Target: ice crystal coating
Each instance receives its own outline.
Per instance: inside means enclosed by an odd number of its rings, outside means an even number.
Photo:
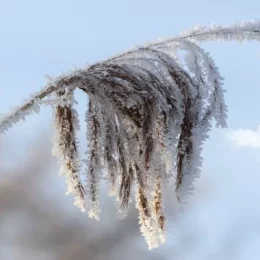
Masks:
[[[61,174],[65,176],[69,192],[75,196],[75,205],[88,213],[89,217],[99,219],[99,188],[101,178],[105,177],[109,183],[109,194],[116,197],[120,204],[120,210],[124,211],[128,207],[132,197],[135,198],[142,232],[150,249],[156,247],[166,239],[166,219],[164,215],[162,185],[164,180],[174,179],[176,186],[176,196],[183,205],[192,191],[195,178],[199,177],[202,160],[201,154],[203,142],[207,139],[214,118],[218,127],[226,127],[227,109],[224,100],[223,80],[212,58],[197,43],[212,40],[234,40],[238,41],[249,40],[260,41],[260,22],[253,21],[229,26],[196,27],[176,37],[165,39],[133,49],[104,61],[89,66],[53,80],[42,90],[0,119],[0,134],[32,112],[38,112],[41,104],[52,105],[54,112],[54,124],[55,134],[53,152],[58,158],[61,164]],[[88,96],[89,102],[86,114],[87,140],[88,146],[85,161],[79,162],[76,133],[79,127],[73,94],[75,89],[79,89]],[[184,59],[178,59],[178,52],[183,53]],[[85,184],[80,180],[84,175]],[[52,99],[46,100],[51,95]]]

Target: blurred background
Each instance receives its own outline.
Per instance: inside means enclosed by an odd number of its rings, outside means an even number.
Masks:
[[[38,260],[43,259],[47,260],[98,259],[129,259],[135,258],[164,259],[162,249],[152,253],[148,251],[145,243],[139,232],[137,215],[132,206],[127,219],[120,220],[117,215],[113,201],[105,198],[102,205],[103,213],[101,222],[89,219],[86,213],[82,213],[73,206],[72,198],[65,195],[66,188],[64,178],[58,176],[57,162],[51,156],[51,137],[44,133],[38,139],[28,140],[20,160],[13,157],[12,153],[7,154],[9,141],[1,143],[1,155],[4,155],[5,163],[0,165],[1,180],[0,187],[0,259],[11,259],[15,260],[32,259]]]
[[[184,260],[219,259],[223,260],[238,259],[259,259],[260,233],[260,212],[258,204],[259,192],[259,175],[248,172],[243,176],[239,176],[231,181],[230,177],[220,173],[219,177],[210,178],[205,173],[198,182],[194,193],[184,211],[180,212],[175,201],[173,189],[169,186],[165,190],[165,209],[168,221],[168,229],[167,242],[159,248],[148,251],[146,244],[139,231],[137,213],[133,204],[126,219],[119,219],[113,200],[109,199],[105,190],[102,199],[102,207],[101,222],[89,219],[86,213],[82,213],[74,206],[72,196],[65,196],[66,188],[64,177],[58,177],[58,166],[56,161],[51,155],[51,137],[50,132],[40,133],[38,137],[20,137],[23,144],[15,147],[16,138],[11,138],[10,134],[1,139],[0,155],[2,159],[0,165],[0,259],[23,260],[42,260],[131,259],[171,259]]]

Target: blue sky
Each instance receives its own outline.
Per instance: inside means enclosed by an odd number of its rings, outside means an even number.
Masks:
[[[19,104],[27,96],[43,87],[46,82],[45,75],[57,75],[66,72],[75,66],[82,67],[86,64],[101,60],[135,45],[154,40],[161,36],[174,35],[197,24],[206,25],[211,23],[220,24],[227,24],[240,21],[258,18],[260,3],[256,1],[246,1],[247,5],[242,1],[208,1],[204,0],[184,2],[168,1],[164,0],[158,1],[85,1],[81,0],[67,1],[28,1],[9,0],[0,2],[0,30],[1,34],[0,49],[1,100],[0,105],[0,113],[6,113],[11,106]],[[226,100],[230,110],[228,123],[230,129],[247,128],[255,131],[259,123],[258,112],[260,108],[259,97],[260,91],[258,80],[260,53],[259,45],[255,43],[247,43],[240,45],[233,43],[208,43],[203,45],[212,55],[225,79],[225,87],[228,91],[226,95]],[[249,154],[256,153],[256,149],[236,147],[226,140],[226,133],[218,130],[213,130],[211,138],[205,145],[205,169],[215,172],[234,169],[234,162],[236,162],[238,171],[256,162]],[[21,123],[11,131],[7,136],[16,141],[21,138],[12,133],[18,132],[31,135],[46,126],[46,121],[50,119],[50,110],[45,110],[41,113],[41,117],[33,116],[25,123]]]
[[[86,64],[105,59],[111,55],[118,53],[137,44],[141,44],[164,36],[175,35],[197,24],[206,25],[211,24],[227,24],[239,21],[255,19],[259,19],[260,2],[256,0],[240,1],[208,1],[204,0],[190,1],[156,0],[144,1],[137,0],[125,1],[119,1],[55,0],[36,1],[28,0],[0,0],[0,74],[1,78],[0,93],[0,113],[6,113],[11,106],[17,105],[25,98],[45,85],[46,81],[44,75],[57,75],[66,72],[75,66],[82,67]],[[235,180],[243,180],[246,175],[256,181],[260,181],[260,132],[257,128],[260,123],[259,115],[260,105],[259,99],[260,93],[259,78],[260,44],[250,42],[240,45],[233,43],[211,43],[203,44],[204,48],[210,52],[225,79],[226,99],[229,109],[228,130],[221,131],[217,129],[213,130],[204,150],[204,163],[202,171],[202,179],[213,180],[219,185],[225,182],[231,184]],[[44,109],[40,116],[32,116],[27,122],[19,124],[6,135],[7,140],[11,143],[26,139],[42,130],[51,117],[50,110]],[[10,150],[19,157],[19,151],[10,145]]]

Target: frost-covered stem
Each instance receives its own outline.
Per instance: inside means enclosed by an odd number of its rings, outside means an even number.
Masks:
[[[61,165],[60,174],[66,176],[66,182],[68,186],[68,190],[67,194],[71,193],[75,196],[75,200],[74,205],[80,208],[83,213],[85,210],[85,192],[82,184],[81,183],[79,173],[80,165],[78,157],[76,131],[75,127],[78,125],[77,118],[77,114],[72,105],[73,100],[70,100],[70,96],[72,96],[72,92],[66,95],[67,100],[67,104],[63,105],[64,106],[58,105],[54,108],[55,117],[54,121],[55,133],[53,143],[53,153],[60,161]],[[60,92],[57,95],[61,96],[65,94]]]
[[[91,68],[100,66],[102,64],[107,64],[121,58],[141,51],[145,48],[153,48],[157,49],[170,47],[174,42],[184,40],[192,40],[200,42],[202,41],[217,40],[233,40],[237,41],[248,40],[253,40],[260,41],[260,22],[251,21],[246,23],[239,24],[235,24],[228,26],[212,26],[211,28],[198,26],[190,30],[185,32],[179,36],[161,40],[153,43],[147,44],[141,47],[136,48],[115,56],[110,58],[103,62],[97,63],[92,65]],[[64,78],[55,85],[48,86],[35,95],[27,101],[22,105],[13,110],[0,120],[0,133],[10,128],[12,124],[17,122],[24,117],[27,111],[39,100],[41,100],[53,92],[59,90],[58,85],[60,89],[64,84],[70,84],[70,81]]]
[[[4,117],[0,119],[0,133],[4,132],[10,128],[15,123],[21,120],[21,119],[25,119],[26,115],[30,114],[30,109],[34,107],[35,106],[37,106],[37,112],[39,109],[38,103],[44,98],[56,90],[56,87],[52,86],[47,86],[36,94],[31,97],[28,101],[25,101],[25,103],[17,107],[9,113],[4,116]]]
[[[159,236],[161,243],[164,243],[166,241],[165,234],[165,217],[163,212],[162,197],[161,185],[160,180],[161,182],[159,175],[156,179],[154,189],[154,199],[153,203],[154,215],[154,219],[158,227],[157,229],[158,229]]]
[[[149,250],[158,246],[158,243],[154,234],[157,231],[153,229],[152,222],[151,211],[150,213],[149,203],[146,194],[145,189],[138,185],[138,187],[136,193],[136,208],[138,209],[139,213],[139,220],[140,228],[141,232],[145,239],[148,245]]]
[[[94,219],[99,220],[100,208],[99,197],[100,173],[101,169],[100,146],[100,130],[101,132],[100,126],[101,122],[99,120],[98,116],[95,111],[97,104],[94,100],[92,101],[90,96],[88,107],[88,111],[86,112],[85,119],[87,126],[87,140],[89,147],[87,153],[86,167],[85,172],[87,179],[86,192],[87,190],[87,210],[89,217]]]
[[[253,40],[260,41],[260,22],[254,21],[243,23],[237,23],[232,25],[224,26],[213,26],[209,27],[203,26],[196,26],[193,28],[184,32],[179,36],[171,37],[167,39],[163,38],[163,39],[152,43],[148,43],[143,46],[135,48],[121,54],[113,56],[106,61],[108,62],[113,61],[121,58],[127,55],[130,55],[138,52],[144,48],[163,48],[168,45],[168,46],[177,41],[184,40],[194,40],[200,42],[216,40],[240,41],[245,40]]]
[[[176,174],[176,194],[181,203],[190,194],[195,179],[199,174],[202,162],[201,153],[203,143],[208,136],[212,119],[216,120],[218,126],[226,127],[227,108],[224,102],[223,80],[213,60],[197,43],[202,41],[213,40],[260,40],[260,22],[249,22],[249,23],[222,27],[197,27],[179,36],[158,41],[129,51],[102,62],[94,64],[82,70],[75,71],[52,82],[23,105],[12,111],[0,121],[0,132],[4,132],[14,123],[22,119],[32,111],[38,111],[41,104],[49,104],[54,105],[56,118],[55,125],[56,133],[55,146],[55,153],[62,163],[62,174],[66,175],[69,191],[75,195],[76,203],[81,209],[85,210],[85,196],[89,216],[99,219],[99,193],[101,173],[106,173],[111,183],[112,188],[118,187],[118,200],[122,209],[126,209],[131,199],[133,184],[137,184],[136,200],[142,231],[150,248],[155,247],[164,241],[165,219],[163,214],[161,184],[169,176]],[[86,165],[87,185],[83,188],[80,181],[76,134],[77,122],[77,114],[73,107],[73,99],[72,92],[77,88],[83,90],[89,97],[89,108],[86,119],[87,127],[88,158]],[[45,97],[54,92],[58,94],[58,98],[46,101]],[[185,60],[178,59],[177,50],[185,51]]]

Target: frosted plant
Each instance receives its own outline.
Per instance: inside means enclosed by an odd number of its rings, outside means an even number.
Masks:
[[[15,123],[24,118],[33,111],[38,111],[41,105],[45,104],[53,106],[55,135],[53,152],[61,161],[61,174],[65,175],[68,186],[68,192],[75,196],[75,205],[88,213],[90,217],[99,219],[99,187],[100,179],[106,177],[110,184],[110,194],[114,195],[119,202],[122,210],[127,208],[131,199],[135,198],[142,232],[150,248],[154,248],[165,241],[166,220],[163,211],[163,195],[162,188],[164,180],[175,179],[177,199],[183,205],[192,191],[194,179],[198,177],[202,163],[201,152],[202,146],[210,131],[213,118],[218,126],[226,128],[227,108],[224,101],[223,79],[209,54],[199,46],[200,42],[212,40],[233,40],[237,41],[250,40],[260,41],[260,22],[253,21],[229,26],[197,27],[178,36],[165,39],[138,47],[103,61],[51,81],[45,88],[28,99],[25,103],[11,111],[0,120],[0,132],[3,133]],[[77,88],[87,95],[89,102],[86,114],[87,140],[88,144],[87,157],[82,163],[78,158],[76,133],[79,127],[73,94]],[[85,175],[86,184],[81,181]]]

